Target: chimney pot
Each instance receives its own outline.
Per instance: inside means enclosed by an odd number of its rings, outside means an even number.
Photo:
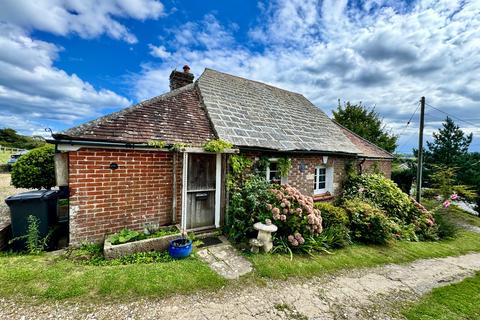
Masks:
[[[170,80],[170,91],[180,88],[189,84],[193,83],[194,78],[194,74],[190,73],[190,68],[188,65],[184,65],[183,68],[183,72],[182,72],[175,70],[172,71],[169,78]]]

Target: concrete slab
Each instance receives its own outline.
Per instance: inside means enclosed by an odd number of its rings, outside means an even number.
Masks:
[[[224,236],[218,237],[223,243],[206,247],[198,251],[197,254],[202,260],[209,264],[210,268],[226,279],[237,279],[241,276],[253,271],[251,263],[238,253],[238,252],[228,241]]]

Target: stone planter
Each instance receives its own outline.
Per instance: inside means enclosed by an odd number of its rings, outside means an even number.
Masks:
[[[180,232],[170,235],[162,236],[162,237],[146,239],[142,240],[125,243],[124,244],[112,245],[111,240],[112,235],[108,236],[105,240],[103,249],[104,255],[106,259],[113,259],[132,254],[141,252],[158,251],[164,251],[168,250],[171,240],[177,239],[181,237],[181,233]]]

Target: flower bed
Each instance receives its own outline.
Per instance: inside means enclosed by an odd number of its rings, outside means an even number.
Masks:
[[[168,249],[170,241],[181,237],[181,232],[175,227],[166,227],[158,230],[157,232],[147,235],[140,233],[136,234],[132,232],[130,237],[131,241],[127,241],[123,243],[117,244],[118,238],[121,233],[108,236],[105,240],[103,249],[104,255],[106,259],[114,259],[140,252],[157,251],[164,251]]]

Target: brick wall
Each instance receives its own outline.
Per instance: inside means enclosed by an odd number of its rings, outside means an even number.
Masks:
[[[360,161],[358,162],[360,163],[362,172],[368,172],[372,173],[373,172],[378,171],[388,178],[391,178],[392,166],[392,161],[390,160],[365,160],[364,162]]]
[[[323,155],[299,154],[291,154],[287,156],[292,160],[292,167],[289,173],[287,183],[300,190],[303,194],[312,196],[314,193],[314,181],[315,167],[323,164]],[[333,167],[333,183],[334,195],[339,193],[346,174],[345,165],[349,158],[338,156],[328,156],[327,167]],[[243,154],[252,159],[259,158],[263,156],[270,158],[277,158],[284,157],[284,154],[249,152]],[[305,166],[305,170],[301,173],[300,166],[302,162]]]
[[[75,152],[69,152],[70,219],[70,244],[77,244],[83,241],[102,241],[105,235],[113,233],[125,228],[141,230],[146,223],[153,223],[164,225],[172,223],[173,167],[173,153],[154,151],[100,149],[82,149]],[[181,185],[182,159],[179,155],[177,163],[177,218],[181,216]],[[115,170],[109,169],[110,163],[117,163],[119,168]]]
[[[288,183],[292,186],[300,190],[305,195],[314,195],[314,181],[315,167],[323,164],[323,157],[318,155],[305,155],[303,156],[292,156],[292,167],[288,176]],[[345,177],[345,166],[347,159],[342,157],[329,156],[326,166],[329,167],[333,167],[333,195],[339,194],[343,180]],[[306,169],[302,172],[300,170],[300,165],[303,163]]]

